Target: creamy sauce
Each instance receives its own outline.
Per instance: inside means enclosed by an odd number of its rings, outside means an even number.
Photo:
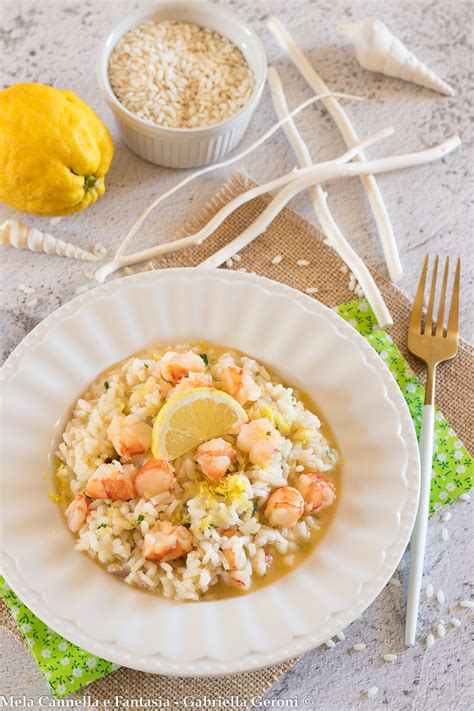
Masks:
[[[273,561],[264,577],[253,576],[249,590],[242,590],[233,585],[228,585],[222,582],[213,585],[200,600],[216,600],[249,594],[276,581],[289,573],[310,555],[326,534],[337,511],[341,484],[341,471],[342,463],[340,458],[332,470],[321,473],[334,484],[336,491],[336,500],[330,507],[321,511],[314,517],[318,522],[318,527],[312,528],[309,540],[299,542],[297,548],[284,554],[279,553],[274,546],[268,545],[264,548],[273,556]],[[295,397],[301,401],[307,409],[318,417],[321,423],[320,430],[332,449],[339,451],[336,438],[310,397],[304,392],[288,383],[274,370],[269,368],[259,360],[273,380],[293,389]],[[170,349],[180,352],[180,345],[159,344],[153,347],[138,351],[122,361],[103,371],[94,382],[107,381],[107,377],[134,357],[149,358],[161,356]],[[237,350],[203,342],[197,344],[199,354],[207,354],[209,366],[215,363],[225,352],[240,358],[247,355]],[[55,496],[63,514],[72,496],[66,494],[64,483],[53,473],[55,485]],[[160,589],[156,590],[140,588],[145,593],[162,596]],[[89,388],[80,396],[86,400],[92,395]],[[103,569],[108,567],[92,557],[93,561]],[[262,512],[259,516],[260,523],[266,523]],[[290,564],[285,559],[292,555],[293,560]],[[190,350],[188,345],[184,350]]]

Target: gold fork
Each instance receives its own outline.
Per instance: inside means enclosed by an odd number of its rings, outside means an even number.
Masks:
[[[424,406],[419,443],[420,453],[421,483],[419,504],[415,524],[410,543],[410,566],[407,607],[405,641],[407,645],[413,645],[415,641],[423,565],[426,541],[429,506],[433,447],[435,381],[436,369],[439,364],[455,357],[458,348],[459,293],[460,275],[460,259],[457,260],[447,327],[444,329],[444,318],[449,269],[449,257],[446,258],[440,296],[437,321],[433,324],[433,318],[439,257],[435,258],[426,315],[423,321],[424,294],[428,265],[428,255],[424,262],[410,318],[408,330],[408,347],[411,353],[424,362],[427,368],[427,376]]]

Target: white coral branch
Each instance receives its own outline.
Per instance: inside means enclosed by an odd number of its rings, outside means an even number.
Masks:
[[[376,160],[346,163],[340,164],[344,160],[348,161],[360,152],[361,148],[374,141],[373,137],[362,143],[357,144],[338,159],[295,170],[281,177],[252,189],[238,196],[227,204],[198,232],[189,236],[126,256],[116,258],[99,269],[94,276],[101,282],[117,269],[151,259],[159,255],[180,250],[192,244],[200,244],[212,234],[229,215],[242,205],[260,195],[280,187],[286,186],[269,205],[255,223],[227,246],[232,249],[231,254],[238,251],[266,229],[272,220],[294,195],[312,185],[318,185],[334,178],[376,174],[427,163],[442,158],[459,146],[461,142],[458,136],[454,136],[433,147],[419,152],[388,157]],[[210,265],[211,260],[220,259],[221,250],[206,261],[206,266]]]
[[[320,186],[311,186],[308,191],[313,209],[328,242],[349,267],[359,283],[369,303],[380,326],[385,327],[391,325],[393,322],[388,309],[378,288],[370,272],[362,260],[352,248],[337,225],[330,211],[327,203],[326,194]],[[296,156],[300,167],[309,166],[313,163],[307,147],[293,120],[289,120],[283,127],[284,132]],[[275,68],[269,67],[267,76],[277,117],[281,119],[289,113],[284,90],[279,75]]]
[[[403,272],[398,250],[391,222],[382,197],[374,177],[363,173],[360,178],[367,195],[377,226],[389,275],[393,281],[399,280]],[[271,18],[268,23],[268,27],[281,47],[315,93],[322,94],[330,91],[325,83],[295,43],[280,21],[276,18]],[[332,97],[327,97],[322,101],[336,124],[348,148],[352,147],[358,143],[358,138],[350,119],[337,99]],[[365,155],[361,151],[355,160],[365,160]]]
[[[239,161],[252,152],[265,142],[289,119],[285,118],[275,124],[252,144],[233,156],[221,162],[204,167],[189,175],[169,190],[160,195],[147,206],[137,218],[123,241],[120,245],[115,255],[114,259],[120,257],[147,217],[158,205],[178,191],[188,183],[206,174],[231,165]],[[352,95],[338,92],[329,92],[323,96],[313,96],[303,102],[290,113],[292,118],[311,105],[321,100],[327,96],[333,96],[354,101],[363,101],[362,97]]]
[[[336,178],[381,173],[422,164],[441,158],[459,146],[461,142],[458,136],[454,136],[443,143],[426,150],[414,153],[388,157],[371,161],[341,164],[342,157],[335,161],[330,161],[295,171],[286,177],[286,185],[274,198],[255,221],[237,237],[216,253],[203,262],[200,266],[215,266],[222,263],[230,256],[240,251],[257,237],[264,232],[288,202],[300,192],[311,186]],[[201,241],[209,236],[205,228],[193,236]],[[274,189],[275,181],[259,188]],[[358,151],[360,147],[359,143],[353,150]]]

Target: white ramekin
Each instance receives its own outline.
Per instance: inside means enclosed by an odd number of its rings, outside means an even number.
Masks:
[[[244,134],[251,117],[261,97],[266,77],[266,56],[262,45],[255,33],[242,23],[237,16],[220,6],[205,2],[183,2],[179,0],[174,2],[160,2],[152,12],[138,12],[125,18],[111,33],[105,42],[99,55],[98,72],[99,83],[106,101],[113,112],[122,138],[129,148],[144,159],[159,165],[175,168],[188,168],[206,165],[217,161],[238,145]],[[246,105],[227,120],[207,127],[192,129],[178,129],[163,127],[142,119],[131,112],[120,102],[111,89],[108,77],[108,63],[111,52],[121,37],[132,28],[150,19],[188,21],[213,29],[233,42],[239,47],[255,76],[255,87]]]

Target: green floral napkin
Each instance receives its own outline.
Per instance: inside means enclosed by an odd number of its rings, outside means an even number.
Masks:
[[[431,514],[437,511],[471,489],[473,482],[474,465],[473,460],[456,434],[440,411],[436,409],[435,419],[430,509]],[[348,302],[336,308],[337,313],[352,325],[366,339],[385,362],[395,378],[407,403],[418,437],[420,431],[424,400],[424,389],[417,377],[388,334],[380,328],[368,303],[364,300]]]
[[[26,640],[47,682],[52,695],[58,699],[79,689],[91,682],[101,678],[119,667],[119,666],[91,654],[71,643],[58,634],[54,632],[28,609],[0,576],[0,593]]]
[[[52,695],[59,698],[78,690],[87,684],[108,674],[118,667],[110,662],[95,656],[69,642],[50,629],[30,611],[0,576],[0,594],[14,617],[47,681]],[[420,428],[425,390],[388,334],[379,328],[372,312],[366,300],[349,302],[337,307],[336,311],[365,337],[391,370],[406,400],[418,435]],[[442,414],[437,409],[435,420],[433,471],[430,511],[435,512],[445,505],[453,501],[472,487],[473,461],[454,431],[449,425]]]

